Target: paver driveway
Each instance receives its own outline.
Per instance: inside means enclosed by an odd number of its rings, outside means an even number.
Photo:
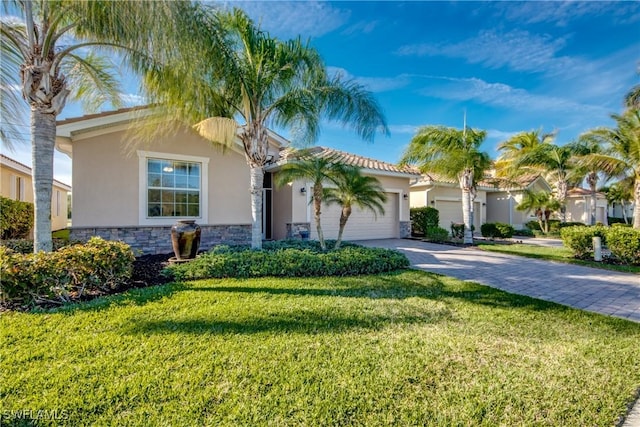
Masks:
[[[361,245],[396,249],[404,253],[409,259],[412,267],[483,284],[509,292],[533,297],[577,308],[640,322],[640,275],[612,271],[483,251],[473,247],[463,248],[452,246],[433,244],[405,239],[387,239],[357,242]]]

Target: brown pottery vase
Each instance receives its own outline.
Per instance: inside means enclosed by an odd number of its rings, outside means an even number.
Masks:
[[[195,220],[178,220],[171,228],[171,235],[173,250],[175,255],[178,260],[195,258],[199,248],[200,242],[201,230],[199,225],[195,223]]]

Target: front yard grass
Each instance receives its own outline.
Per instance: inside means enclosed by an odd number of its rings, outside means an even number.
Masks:
[[[50,312],[7,312],[0,315],[0,391],[2,424],[19,424],[19,420],[7,418],[21,410],[58,411],[59,420],[38,420],[38,425],[181,425],[185,426],[232,425],[370,425],[614,425],[626,410],[640,384],[640,324],[586,312],[429,273],[406,271],[379,275],[338,278],[206,280],[141,289]]]
[[[533,258],[542,259],[605,269],[615,271],[634,273],[640,273],[640,266],[613,264],[609,264],[602,262],[597,262],[590,260],[582,260],[574,258],[571,250],[565,247],[556,247],[540,246],[528,244],[494,244],[487,243],[476,246],[483,250]]]

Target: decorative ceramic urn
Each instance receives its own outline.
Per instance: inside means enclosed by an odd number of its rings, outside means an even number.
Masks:
[[[173,250],[177,260],[190,259],[195,258],[199,248],[201,232],[200,226],[195,223],[195,220],[177,220],[176,224],[173,225],[171,229],[171,234]]]

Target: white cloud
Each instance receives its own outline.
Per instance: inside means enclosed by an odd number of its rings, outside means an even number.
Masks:
[[[574,1],[537,1],[533,2],[497,2],[493,4],[497,11],[508,20],[526,24],[551,23],[559,27],[565,26],[570,22],[587,16],[591,17],[610,14],[615,23],[632,23],[640,20],[640,4],[636,2],[624,2],[586,1],[582,2]]]
[[[413,135],[417,132],[418,128],[422,125],[398,124],[400,125],[390,125],[388,126],[391,134],[406,134]]]
[[[491,30],[483,30],[475,37],[456,43],[422,44],[407,45],[397,49],[396,54],[403,56],[443,56],[453,58],[462,58],[473,64],[481,64],[488,68],[496,69],[505,67],[515,71],[544,72],[562,71],[568,67],[574,67],[575,60],[569,57],[556,55],[566,45],[566,40],[562,38],[554,38],[549,35],[538,35],[520,30],[514,30],[504,34]]]
[[[129,93],[127,94],[123,94],[122,93],[121,98],[125,106],[130,107],[134,106],[145,105],[149,102],[147,100],[144,96],[137,94],[133,94]]]
[[[568,114],[594,114],[605,115],[609,112],[602,107],[586,104],[582,104],[563,98],[531,93],[523,89],[517,88],[501,83],[490,83],[478,78],[456,78],[437,76],[431,76],[432,83],[420,90],[422,95],[444,99],[462,101],[472,100],[478,103],[501,108],[526,112],[532,111],[553,112]]]
[[[354,80],[365,87],[368,90],[374,92],[383,92],[398,89],[406,86],[410,84],[411,80],[410,76],[406,74],[402,74],[394,77],[370,77],[354,76],[345,69],[344,68],[328,66],[327,70],[330,75],[339,75],[348,80]]]
[[[350,16],[350,11],[337,8],[326,2],[310,1],[297,2],[293,1],[255,1],[251,2],[225,2],[224,7],[238,7],[242,9],[263,29],[278,37],[285,38],[291,38],[300,35],[304,38],[311,37],[317,37],[337,29],[346,23]]]
[[[372,32],[378,25],[381,21],[360,21],[348,27],[344,30],[342,32],[343,35],[362,34],[368,34]]]

